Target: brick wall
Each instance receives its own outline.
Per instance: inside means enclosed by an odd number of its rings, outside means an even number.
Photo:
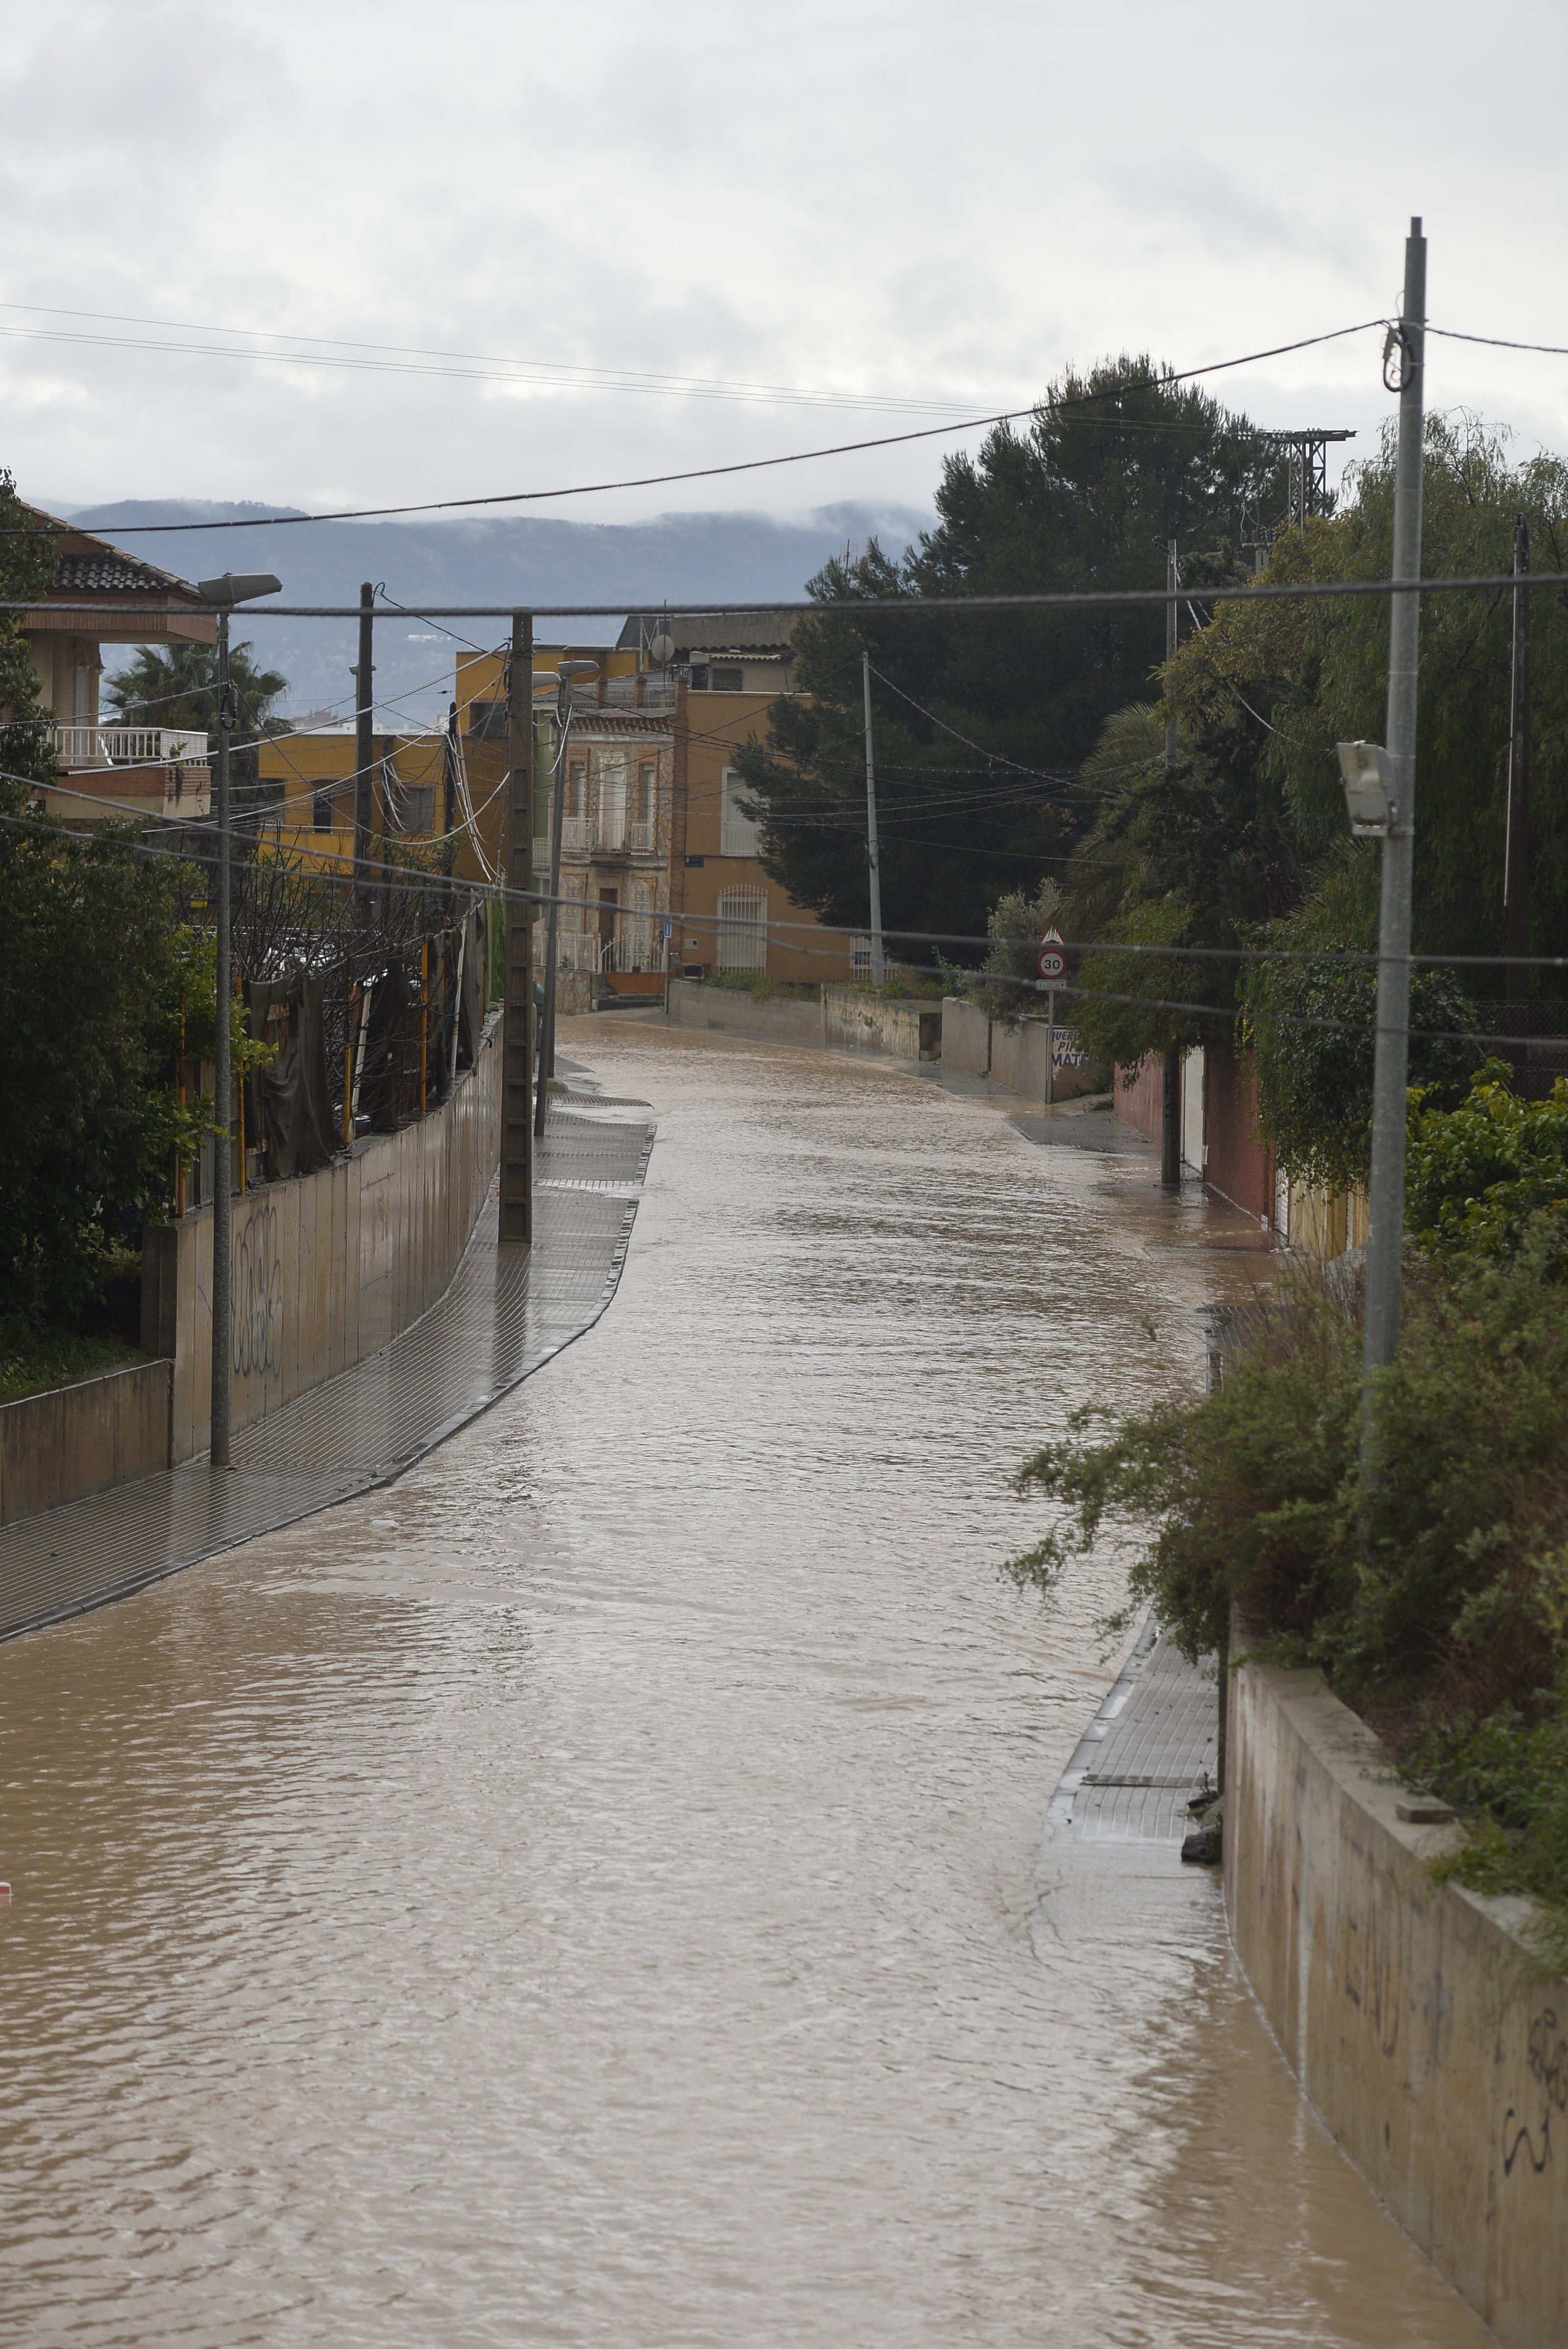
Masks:
[[[1162,1129],[1163,1072],[1160,1056],[1149,1055],[1133,1073],[1118,1064],[1115,1071],[1114,1112],[1157,1144],[1160,1143]]]
[[[1257,1135],[1255,1084],[1251,1055],[1220,1054],[1210,1050],[1206,1057],[1205,1140],[1208,1148],[1204,1176],[1209,1186],[1237,1206],[1272,1226],[1274,1208],[1274,1173],[1272,1156]]]

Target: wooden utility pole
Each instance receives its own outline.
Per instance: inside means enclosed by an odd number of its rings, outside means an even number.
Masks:
[[[504,965],[500,1174],[500,1241],[531,1245],[533,1230],[533,1011],[532,970],[534,792],[533,652],[532,615],[514,615],[508,691],[508,776],[506,794]]]
[[[369,867],[374,755],[373,734],[373,585],[365,582],[361,586],[358,664],[354,671],[356,681],[356,768],[354,792],[354,903],[359,926],[369,927],[372,898]]]
[[[1513,564],[1516,585],[1513,591],[1511,725],[1504,886],[1504,951],[1508,960],[1505,993],[1510,1009],[1522,1010],[1529,988],[1531,858],[1529,769],[1530,760],[1531,619],[1529,589],[1522,583],[1531,570],[1531,535],[1527,519],[1521,514],[1516,521]],[[1522,1069],[1523,1051],[1515,1048],[1515,1063]]]
[[[457,774],[459,712],[454,699],[450,705],[447,726],[443,736],[442,848],[442,866],[448,880],[446,895],[447,917],[450,922],[453,897],[450,880],[454,869],[456,852]]]
[[[863,649],[863,679],[867,822],[867,846],[869,890],[871,974],[873,985],[879,988],[885,983],[885,970],[874,759],[874,741],[869,655]]]

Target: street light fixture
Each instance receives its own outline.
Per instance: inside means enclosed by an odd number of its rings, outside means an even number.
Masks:
[[[545,999],[540,1029],[538,1070],[535,1095],[535,1129],[536,1138],[544,1138],[547,1104],[547,1081],[554,1073],[560,874],[564,824],[564,786],[566,750],[570,715],[570,691],[573,679],[598,676],[600,665],[595,659],[564,659],[554,671],[535,672],[535,682],[556,686],[556,742],[552,787],[550,883],[545,960]]]
[[[232,988],[231,914],[231,828],[229,739],[235,715],[229,669],[229,624],[233,608],[255,597],[281,592],[281,583],[274,574],[228,574],[197,584],[201,597],[217,609],[217,866],[214,1078],[213,1190],[210,1462],[214,1468],[230,1468],[231,1374],[231,1050],[229,1019]]]
[[[1386,838],[1398,815],[1392,763],[1388,751],[1382,746],[1358,740],[1336,745],[1345,801],[1354,836]]]

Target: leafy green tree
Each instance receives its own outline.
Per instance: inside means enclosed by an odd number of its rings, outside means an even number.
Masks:
[[[1247,741],[1260,782],[1279,797],[1308,882],[1343,858],[1348,835],[1334,747],[1341,740],[1384,738],[1389,614],[1381,596],[1217,605],[1212,622],[1181,645],[1167,680],[1186,732],[1206,749],[1217,733]],[[1510,715],[1511,593],[1504,589],[1423,599],[1416,812],[1415,939],[1417,952],[1497,953],[1502,943],[1501,892]],[[1568,562],[1568,465],[1547,456],[1511,468],[1504,441],[1466,419],[1429,419],[1424,463],[1423,570],[1429,574],[1509,571],[1517,514],[1531,521],[1538,568]],[[1560,591],[1540,590],[1532,597],[1532,942],[1536,952],[1552,951],[1568,917],[1568,603]],[[1341,511],[1277,542],[1268,575],[1272,583],[1386,578],[1392,553],[1393,448],[1391,440],[1355,474],[1352,495]]]
[[[1379,864],[1365,845],[1346,842],[1303,905],[1263,934],[1266,946],[1292,957],[1260,961],[1243,968],[1237,989],[1242,1008],[1242,1035],[1256,1055],[1258,1125],[1282,1170],[1295,1179],[1343,1192],[1369,1176],[1376,988],[1376,965],[1343,957],[1376,951]],[[1417,965],[1410,978],[1409,1079],[1436,1111],[1462,1098],[1480,1058],[1476,1005],[1455,972]]]
[[[1079,1027],[1125,1064],[1168,1047],[1227,1041],[1238,996],[1258,1064],[1260,1126],[1287,1172],[1339,1187],[1366,1173],[1376,980],[1370,967],[1333,959],[1376,947],[1377,855],[1350,843],[1334,744],[1383,734],[1386,685],[1387,605],[1376,597],[1214,605],[1214,617],[1189,633],[1163,673],[1166,699],[1117,711],[1083,771],[1098,805],[1069,873],[1075,933],[1116,943],[1321,953],[1324,960],[1243,964],[1109,952],[1090,958],[1081,978],[1106,999],[1080,1005]],[[1511,595],[1504,589],[1424,604],[1417,765],[1415,946],[1418,953],[1495,954],[1501,944],[1501,863],[1510,698]],[[1510,469],[1502,443],[1461,419],[1429,422],[1425,460],[1425,567],[1439,573],[1508,569],[1517,512],[1529,515],[1542,564],[1568,551],[1568,469],[1549,459]],[[1560,595],[1535,595],[1532,923],[1538,948],[1558,936],[1568,910],[1568,611]],[[1276,542],[1270,583],[1351,581],[1387,575],[1392,543],[1392,443],[1356,472],[1344,509]],[[1412,978],[1412,1079],[1452,1102],[1480,1058],[1470,1036],[1486,1022],[1487,981],[1428,967]],[[1179,757],[1168,773],[1158,741],[1168,719],[1178,720]]]
[[[1229,1043],[1234,1027],[1236,961],[1225,949],[1238,950],[1258,923],[1290,905],[1301,885],[1299,862],[1277,792],[1269,790],[1239,729],[1210,726],[1201,748],[1179,729],[1175,759],[1167,762],[1163,711],[1139,703],[1112,716],[1082,773],[1096,812],[1076,851],[1069,876],[1074,936],[1106,942],[1081,968],[1073,1016],[1082,1039],[1097,1056],[1132,1067],[1151,1051]]]
[[[101,1294],[113,1247],[139,1241],[142,1221],[164,1211],[175,1150],[193,1150],[202,1128],[199,1111],[181,1111],[173,1081],[183,1002],[186,1048],[192,1057],[213,1052],[213,946],[181,925],[176,872],[168,863],[139,854],[125,827],[107,824],[85,838],[32,812],[26,786],[0,781],[0,1311],[34,1321],[80,1319]]]
[[[57,771],[51,734],[52,714],[42,701],[39,681],[30,661],[17,615],[0,614],[0,771],[42,783],[53,781]],[[57,541],[53,533],[39,532],[34,513],[19,500],[10,471],[0,470],[0,601],[18,601],[42,596],[53,582],[57,564]]]
[[[907,613],[806,615],[796,624],[797,695],[770,709],[767,741],[738,749],[735,761],[763,823],[763,863],[796,898],[836,924],[860,928],[867,921],[861,652],[873,662],[883,912],[889,926],[979,936],[1000,893],[1037,890],[1043,871],[1063,871],[1084,823],[1075,774],[1114,710],[1144,693],[1164,647],[1159,610],[958,614],[918,609],[919,598],[1155,585],[1163,578],[1166,540],[1179,538],[1186,577],[1210,585],[1239,575],[1242,511],[1278,481],[1278,462],[1249,422],[1198,390],[1155,382],[1149,359],[1125,357],[1054,386],[1023,432],[998,427],[977,455],[949,459],[936,499],[940,523],[898,564],[874,543],[857,561],[834,561],[810,585],[818,601],[893,599],[911,605]]]

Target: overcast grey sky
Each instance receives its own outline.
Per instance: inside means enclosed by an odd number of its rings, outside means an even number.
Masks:
[[[3,0],[4,302],[176,322],[176,331],[0,309],[1,453],[26,495],[72,502],[168,495],[370,504],[648,472],[798,449],[936,419],[913,412],[322,367],[26,338],[34,328],[203,343],[215,326],[767,386],[978,411],[1027,401],[1065,364],[1130,347],[1188,367],[1385,314],[1397,301],[1407,215],[1426,216],[1433,320],[1476,332],[1568,344],[1562,100],[1568,25],[1563,0],[1329,0],[1307,10],[1262,0],[1033,0],[1031,4],[801,0],[773,11],[687,0],[570,11],[525,0],[275,0],[244,10],[223,0]],[[534,511],[608,522],[675,508],[752,506],[787,514],[849,497],[929,504],[943,441],[714,482],[566,502]],[[1219,378],[1215,388],[1266,422],[1355,425],[1364,449],[1387,410],[1375,335]],[[1512,423],[1520,450],[1568,447],[1568,361],[1439,344],[1431,352],[1429,400]]]

